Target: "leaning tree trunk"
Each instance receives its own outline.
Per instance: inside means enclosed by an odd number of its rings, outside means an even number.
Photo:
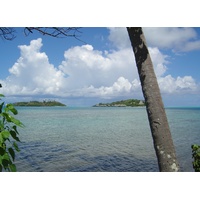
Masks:
[[[145,99],[147,112],[150,126],[153,139],[154,146],[156,153],[160,172],[167,172],[179,171],[179,167],[178,162],[176,158],[175,150],[168,123],[167,118],[161,96],[160,91],[157,80],[154,70],[153,66],[148,50],[143,32],[141,27],[134,28],[132,27],[127,29],[132,46],[141,83],[143,94]]]

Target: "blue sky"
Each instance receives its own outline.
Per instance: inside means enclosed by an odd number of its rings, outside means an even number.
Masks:
[[[112,102],[110,101],[132,98],[143,99],[140,83],[138,76],[134,58],[127,32],[125,28],[83,27],[80,34],[80,38],[83,42],[70,37],[63,39],[59,39],[53,38],[36,33],[30,35],[26,37],[23,33],[23,28],[16,28],[16,38],[12,41],[1,40],[0,50],[1,54],[0,65],[0,82],[3,86],[0,92],[6,94],[6,100],[11,102],[20,101],[51,99],[58,100],[70,106],[90,106],[100,102]],[[200,28],[178,28],[174,27],[168,28],[148,28],[143,28],[161,91],[165,106],[200,106],[200,75],[199,71],[200,55]]]
[[[52,1],[48,1],[48,6],[46,1],[34,1],[10,0],[1,2],[2,9],[0,13],[1,21],[1,27],[14,27],[35,26],[39,27],[48,26],[55,26],[60,27],[64,26],[103,27],[127,27],[132,26],[155,27],[199,27],[199,10],[198,1],[194,0],[190,1],[182,1],[180,7],[180,1],[146,1],[134,1],[134,8],[132,1],[115,1],[113,7],[113,1],[104,1],[98,2],[90,0],[80,1],[70,1],[64,5],[62,0]],[[185,33],[182,29],[181,33],[175,34],[169,33],[166,29],[161,34],[159,30],[155,29],[155,33],[149,30],[145,32],[148,42],[149,48],[154,48],[154,68],[158,65],[158,69],[162,69],[158,75],[158,80],[163,83],[161,88],[163,100],[166,106],[200,106],[199,75],[199,37],[200,33],[199,28],[192,29],[191,33]],[[125,30],[121,32],[117,29],[111,32],[108,28],[92,29],[83,28],[82,38],[96,50],[104,52],[105,49],[110,52],[115,49],[116,53],[109,57],[111,70],[107,70],[104,74],[100,68],[97,72],[104,77],[104,82],[95,83],[94,80],[80,85],[75,86],[78,76],[84,78],[82,74],[77,74],[77,68],[73,66],[77,76],[74,81],[70,80],[64,91],[70,92],[70,87],[77,90],[72,94],[81,94],[76,88],[82,88],[85,84],[85,94],[75,96],[55,97],[70,105],[90,105],[102,101],[111,101],[107,95],[107,98],[87,95],[87,86],[92,84],[94,88],[90,87],[90,93],[96,91],[102,94],[102,90],[111,92],[114,84],[116,94],[118,86],[123,83],[130,86],[127,82],[131,83],[131,87],[126,87],[128,94],[115,95],[120,99],[124,99],[128,97],[135,98],[142,98],[141,90],[138,86],[138,77],[135,68],[134,61],[129,61],[125,50],[123,51],[123,45],[115,39],[119,37],[122,42],[128,41]],[[34,39],[42,38],[42,47],[39,52],[45,52],[50,62],[55,69],[59,69],[59,64],[65,61],[64,52],[73,47],[84,45],[70,38],[66,42],[43,37],[35,34],[26,38],[19,32],[16,39],[11,42],[0,40],[0,81],[7,85],[7,89],[3,88],[1,90],[6,96],[7,101],[38,99],[46,98],[47,94],[44,94],[45,88],[36,94],[28,95],[28,89],[36,89],[37,83],[33,81],[34,70],[29,73],[31,67],[36,66],[30,63],[29,68],[23,68],[27,73],[18,72],[18,77],[9,71],[17,62],[21,55],[21,51],[17,45],[30,45],[30,41]],[[109,177],[109,186],[109,190],[120,188],[117,192],[113,193],[106,192],[107,188],[103,187],[104,192],[103,195],[119,198],[121,195],[132,196],[132,191],[125,183],[129,183],[129,180],[136,180],[134,187],[138,193],[133,195],[141,197],[142,187],[140,187],[141,173],[138,178],[135,173],[129,174],[124,180],[117,176],[117,180],[124,184],[120,185],[117,181],[110,181],[115,179]],[[96,188],[102,187],[102,181],[93,175],[87,178],[86,185],[84,176],[82,180],[77,177],[81,187],[77,187],[83,192],[80,192],[81,198],[88,189],[88,184],[93,191],[98,192]],[[20,175],[21,185],[28,182],[28,184],[24,185],[29,193],[30,185],[35,187],[34,177]],[[69,191],[69,196],[74,196],[74,188],[70,181],[75,179],[67,174],[68,186],[72,186]],[[121,64],[127,60],[127,68],[122,65],[122,69],[118,66],[113,70],[114,66],[112,64],[113,58]],[[185,187],[185,182],[175,177],[174,181],[178,186]],[[193,188],[190,191],[190,185],[187,185],[187,190],[185,190],[182,196],[191,196]],[[142,196],[151,194],[152,189],[147,179],[147,192]],[[189,44],[194,47],[190,49],[180,48],[180,44]],[[154,177],[153,182],[163,181],[163,176]],[[46,177],[41,180],[43,184],[51,187],[50,182],[44,181]],[[94,193],[87,193],[87,199],[93,199]],[[86,81],[93,76],[98,80],[93,71],[90,77],[88,75]],[[45,64],[45,70],[49,69],[47,60]],[[41,77],[42,73],[38,70],[37,77]],[[157,40],[159,35],[164,37],[160,40]],[[60,197],[67,194],[59,192]],[[197,41],[192,45],[188,41]],[[113,40],[108,39],[110,34],[113,38]],[[82,65],[86,71],[87,65]],[[189,182],[197,180],[192,178]],[[127,70],[129,74],[123,74]],[[164,188],[162,184],[159,190]],[[52,80],[51,73],[48,74]],[[120,87],[118,87],[118,94],[120,91]],[[56,181],[62,183],[61,179]],[[46,82],[45,87],[49,88]],[[10,181],[8,178],[3,181]],[[167,41],[164,46],[163,41]],[[175,42],[176,38],[179,43]],[[91,67],[87,72],[91,71]],[[148,179],[152,181],[152,177]],[[55,194],[51,193],[51,197]],[[126,49],[127,42],[124,48]]]

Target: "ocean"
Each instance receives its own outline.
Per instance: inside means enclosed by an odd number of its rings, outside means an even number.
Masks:
[[[21,151],[16,153],[16,159],[15,163],[19,172],[155,172],[159,171],[146,111],[145,107],[119,107],[115,108],[101,107],[80,108],[60,107],[17,107],[19,114],[15,117],[22,121],[26,128],[19,128],[20,137],[21,143],[18,144]],[[167,115],[175,147],[178,160],[182,171],[186,172],[190,172],[194,171],[192,165],[192,155],[191,144],[200,144],[200,108],[184,108],[166,108]]]

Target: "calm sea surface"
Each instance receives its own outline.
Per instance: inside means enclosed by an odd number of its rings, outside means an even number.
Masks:
[[[17,117],[25,124],[25,128],[19,129],[21,142],[19,145],[21,151],[17,154],[15,163],[18,171],[27,172],[60,172],[85,171],[128,172],[158,171],[158,167],[145,108],[78,108],[52,107],[48,108],[24,107],[18,107],[19,114]],[[191,151],[191,145],[195,143],[200,145],[200,108],[167,108],[166,110],[177,155],[182,171],[193,171]]]

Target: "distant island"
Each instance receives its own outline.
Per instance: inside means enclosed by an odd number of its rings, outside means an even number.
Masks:
[[[133,99],[129,99],[127,100],[123,100],[110,103],[100,103],[92,106],[95,107],[132,107],[145,106],[145,101],[143,100]]]
[[[23,102],[17,102],[12,104],[15,106],[34,106],[43,107],[58,106],[66,106],[66,105],[56,101],[45,101],[45,100],[42,102],[37,101]]]

